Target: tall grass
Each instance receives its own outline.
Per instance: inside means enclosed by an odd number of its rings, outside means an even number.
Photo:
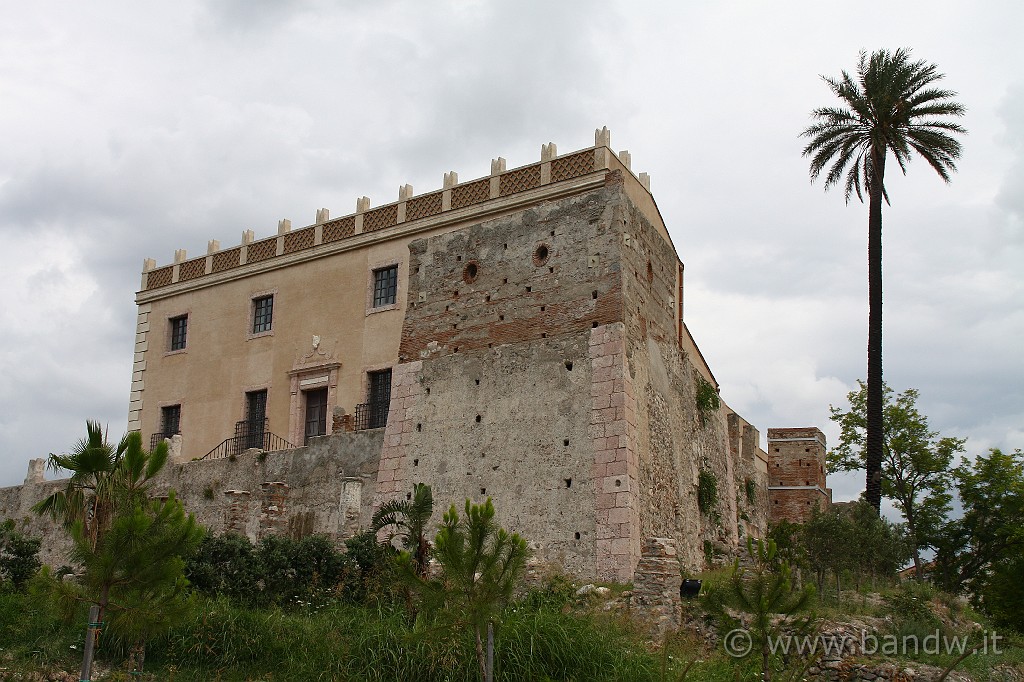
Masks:
[[[240,608],[225,600],[196,600],[192,616],[162,639],[148,644],[147,666],[176,671],[176,680],[247,680],[270,674],[274,680],[376,680],[475,681],[479,675],[472,640],[467,630],[441,626],[433,627],[411,624],[401,612],[336,603],[315,613]],[[547,609],[533,610],[513,611],[496,632],[496,680],[660,680],[660,658],[647,650],[613,619],[575,615]],[[681,666],[673,661],[672,670]]]

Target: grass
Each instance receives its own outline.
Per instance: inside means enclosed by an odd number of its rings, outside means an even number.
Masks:
[[[165,636],[147,643],[146,679],[189,681],[298,680],[377,680],[474,681],[479,677],[473,643],[466,629],[410,623],[402,611],[334,602],[317,610],[246,609],[223,599],[194,598],[187,618]],[[531,608],[521,604],[510,612],[496,632],[496,680],[603,680],[644,681],[674,680],[688,661],[686,647],[676,643],[664,657],[621,617],[604,614],[577,614],[547,602]],[[55,613],[34,607],[26,596],[8,593],[0,596],[0,605],[9,617],[0,634],[0,645],[7,669],[36,670],[55,666],[71,672],[79,666],[84,621],[66,625]],[[98,657],[105,667],[118,668],[128,647],[108,636]]]
[[[410,621],[400,607],[355,605],[336,600],[292,609],[242,607],[225,598],[213,599],[197,595],[191,600],[187,617],[164,636],[147,643],[146,673],[141,679],[191,682],[269,680],[364,680],[368,681],[405,680],[468,682],[479,679],[472,638],[464,628]],[[696,634],[683,631],[655,641],[620,611],[605,611],[590,597],[576,597],[573,585],[566,580],[552,580],[546,588],[530,591],[509,610],[496,633],[496,680],[571,680],[678,681],[688,668],[686,679],[716,682],[759,679],[759,660],[729,658],[720,647],[710,650]],[[6,671],[77,670],[81,659],[85,615],[66,625],[55,612],[21,594],[0,592],[0,606],[6,617],[0,629],[0,680]],[[1005,653],[971,656],[957,667],[978,679],[1002,680],[995,666],[1008,665],[1024,669],[1024,644],[1018,634],[1000,642]],[[119,670],[127,647],[108,635],[98,657],[104,669]],[[955,659],[956,654],[922,655],[887,658],[902,664],[924,663],[943,668]],[[848,600],[853,611],[863,611],[859,594],[844,595],[843,602],[826,604],[837,616]],[[959,606],[957,630],[966,630],[978,614]],[[703,576],[712,589],[723,573]],[[125,672],[113,672],[107,680],[130,679]],[[686,604],[687,611],[700,610],[698,600]],[[897,598],[884,607],[890,609],[901,606]],[[899,593],[913,599],[915,588]]]

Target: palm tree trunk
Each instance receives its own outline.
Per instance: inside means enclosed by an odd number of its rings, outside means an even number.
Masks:
[[[881,497],[881,468],[883,453],[882,317],[882,210],[885,149],[872,151],[869,194],[869,238],[868,242],[869,288],[869,318],[866,421],[866,499],[879,513]]]

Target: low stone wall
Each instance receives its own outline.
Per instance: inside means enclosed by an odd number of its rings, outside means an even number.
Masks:
[[[169,464],[152,483],[155,496],[167,496],[172,490],[199,522],[214,533],[231,531],[243,534],[253,540],[276,534],[298,537],[314,533],[341,540],[368,526],[371,518],[378,464],[384,435],[383,428],[332,435],[314,439],[309,446],[278,452],[265,452],[254,449],[232,458]],[[19,531],[43,539],[40,560],[55,567],[65,563],[71,544],[68,534],[47,517],[40,517],[30,510],[33,505],[66,485],[66,480],[40,481],[38,460],[33,462],[25,485],[0,489],[0,519],[14,519]]]

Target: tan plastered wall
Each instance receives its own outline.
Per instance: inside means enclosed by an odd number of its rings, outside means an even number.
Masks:
[[[346,252],[153,301],[148,314],[150,328],[145,370],[141,429],[145,437],[160,430],[161,406],[181,404],[182,458],[200,457],[234,434],[234,424],[245,417],[245,392],[267,389],[269,430],[297,445],[301,445],[301,412],[293,417],[292,372],[299,368],[312,378],[330,373],[316,369],[340,363],[329,396],[329,408],[341,407],[351,414],[356,404],[366,401],[366,371],[390,367],[396,360],[404,310],[409,252],[404,242],[394,241]],[[398,305],[382,312],[368,313],[372,268],[395,263],[399,265]],[[271,332],[252,335],[252,299],[269,293],[274,295],[273,323]],[[186,350],[169,353],[169,318],[184,314],[189,315]]]

